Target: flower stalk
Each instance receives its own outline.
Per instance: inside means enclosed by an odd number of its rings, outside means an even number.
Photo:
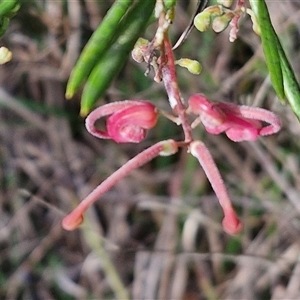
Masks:
[[[162,63],[164,64],[162,68],[162,77],[168,97],[170,105],[174,112],[178,115],[185,137],[184,141],[187,142],[193,141],[192,140],[191,128],[186,116],[186,108],[184,104],[183,99],[180,93],[177,78],[175,66],[175,61],[171,44],[168,36],[166,33],[164,40],[164,48],[162,59]]]

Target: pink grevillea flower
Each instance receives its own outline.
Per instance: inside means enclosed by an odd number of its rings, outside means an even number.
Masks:
[[[98,108],[91,112],[86,119],[86,128],[91,134],[99,138],[106,139],[111,139],[118,143],[138,143],[145,138],[147,130],[152,128],[156,125],[158,113],[154,105],[148,101],[140,100],[125,100],[127,101],[109,103]],[[100,130],[96,128],[95,123],[103,117],[107,117],[106,124],[107,131]]]
[[[194,141],[190,143],[189,149],[192,155],[197,158],[203,169],[219,201],[224,213],[224,218],[222,222],[223,227],[224,231],[230,234],[235,234],[239,233],[242,229],[242,225],[235,212],[228,194],[225,185],[217,167],[209,151],[202,141]]]
[[[178,148],[177,143],[173,140],[165,140],[157,143],[143,151],[133,158],[126,163],[106,179],[87,196],[74,210],[63,219],[62,224],[63,228],[70,231],[75,229],[80,226],[84,219],[84,214],[87,209],[106,192],[116,184],[120,180],[126,176],[132,171],[137,168],[145,164],[151,160],[158,156],[168,156],[173,154],[177,152]]]
[[[281,127],[281,122],[278,116],[271,112],[264,109],[222,102],[218,103],[211,103],[203,94],[196,94],[191,96],[188,102],[189,106],[187,111],[199,115],[200,120],[210,134],[218,134],[225,132],[229,139],[236,142],[245,141],[251,141],[255,140],[260,136],[264,136],[277,133]],[[199,119],[191,126],[194,127],[199,123]],[[263,126],[265,122],[267,125]]]

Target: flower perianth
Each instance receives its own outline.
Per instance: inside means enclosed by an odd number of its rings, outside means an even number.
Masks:
[[[205,173],[219,201],[224,213],[224,218],[222,224],[225,232],[229,234],[235,234],[239,233],[242,229],[242,225],[235,212],[230,199],[222,178],[216,165],[209,151],[202,141],[194,141],[190,143],[189,149],[192,155],[197,158]]]
[[[177,143],[173,140],[168,140],[159,142],[148,148],[130,160],[121,167],[111,175],[98,186],[69,214],[63,219],[62,223],[63,229],[71,231],[75,229],[83,222],[84,218],[83,216],[86,210],[97,200],[120,180],[126,176],[135,169],[145,164],[156,157],[160,155],[164,156],[171,155],[177,152],[178,148]]]
[[[275,114],[272,112],[262,108],[245,106],[244,105],[239,107],[240,114],[245,118],[255,120],[259,120],[270,124],[270,125],[263,127],[259,130],[259,134],[260,136],[264,136],[271,135],[276,133],[281,129],[282,125],[280,118]]]
[[[225,132],[229,139],[236,142],[245,141],[251,141],[255,140],[260,136],[270,135],[278,132],[281,127],[281,122],[278,116],[271,112],[265,109],[241,105],[237,105],[230,103],[223,102],[215,103],[210,102],[203,94],[196,94],[191,96],[188,102],[189,106],[187,112],[197,114],[208,132],[212,134],[218,134]],[[200,122],[197,118],[192,125],[192,129]],[[263,122],[270,124],[266,126],[263,126]]]
[[[187,112],[199,115],[201,121],[207,130],[209,132],[213,134],[219,134],[225,130],[219,126],[223,126],[226,120],[226,115],[214,107],[212,103],[202,94],[194,94],[189,98],[188,102],[189,108],[188,106]],[[193,123],[192,125],[193,129],[195,127]]]
[[[157,117],[158,113],[157,110],[153,104],[147,101],[141,100],[125,100],[127,101],[109,103],[98,108],[91,112],[86,119],[86,128],[91,134],[99,138],[106,139],[111,139],[118,143],[125,143],[129,142],[133,143],[137,143],[144,139],[146,135],[146,130],[154,127],[157,121]],[[103,131],[95,127],[95,124],[100,118],[108,116],[106,124],[107,130]]]
[[[200,117],[193,122],[192,127],[193,129],[199,122],[199,118],[206,130],[211,134],[219,134],[225,132],[228,137],[232,140],[236,142],[246,140],[253,140],[257,139],[258,135],[258,130],[261,126],[260,122],[243,120],[240,116],[238,107],[232,104],[226,103],[213,103],[208,100],[204,95],[200,94],[196,94],[191,96],[189,100],[189,105],[188,112],[192,112]]]

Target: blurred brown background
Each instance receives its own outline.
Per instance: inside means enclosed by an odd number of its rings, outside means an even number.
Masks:
[[[65,87],[69,74],[82,48],[113,1],[43,0],[24,1],[18,14],[11,20],[9,28],[0,42],[13,52],[13,60],[0,68],[0,299],[117,299],[123,295],[135,299],[300,299],[300,218],[299,175],[300,125],[288,106],[282,106],[271,88],[258,37],[252,32],[250,18],[245,15],[240,24],[239,38],[234,44],[228,41],[228,30],[218,35],[210,31],[201,34],[194,29],[184,45],[175,51],[176,58],[185,57],[199,60],[204,67],[200,76],[191,75],[184,69],[178,69],[179,82],[183,96],[187,99],[192,93],[201,92],[217,101],[229,101],[268,108],[277,113],[282,118],[283,128],[279,134],[261,139],[253,143],[233,143],[224,136],[210,136],[199,125],[194,134],[205,141],[216,160],[245,228],[240,236],[230,237],[221,229],[222,211],[198,162],[184,151],[173,157],[159,158],[136,171],[120,182],[89,210],[88,224],[73,232],[66,232],[61,227],[61,219],[86,195],[104,179],[141,150],[159,140],[170,138],[180,139],[183,133],[176,125],[162,118],[143,143],[136,145],[118,145],[110,141],[100,141],[85,132],[83,119],[78,116],[80,93],[70,102],[64,99]],[[137,65],[131,58],[100,103],[126,99],[152,99],[158,107],[169,110],[166,95],[161,84],[154,83],[152,77],[144,77],[145,65]],[[267,1],[273,22],[297,76],[300,79],[300,1]],[[196,6],[196,1],[179,1],[171,32],[174,43],[184,30]],[[153,24],[144,35],[151,39],[155,29]],[[114,266],[116,273],[108,271],[107,266]]]

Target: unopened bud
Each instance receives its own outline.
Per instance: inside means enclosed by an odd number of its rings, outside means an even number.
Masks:
[[[201,32],[203,32],[207,30],[209,28],[210,24],[210,14],[208,13],[203,12],[199,14],[194,18],[194,24],[197,29]]]
[[[215,17],[212,23],[212,29],[217,33],[224,31],[228,26],[230,22],[234,16],[234,13],[232,12],[228,12],[224,14],[225,15]]]
[[[182,67],[183,67],[187,68],[189,72],[195,75],[196,75],[200,74],[202,70],[202,66],[201,65],[198,61],[189,59],[187,58],[183,58],[176,61],[176,64]]]
[[[217,0],[217,4],[218,3],[224,6],[225,7],[230,7],[232,5],[233,1],[234,0]]]
[[[143,38],[139,38],[136,43],[131,53],[132,57],[136,62],[140,63],[144,61],[144,55],[145,51],[149,44],[149,41]]]
[[[203,12],[205,12],[209,13],[212,18],[214,18],[214,17],[222,15],[224,12],[223,7],[219,5],[212,5],[214,6],[210,6],[206,8]]]
[[[1,65],[6,63],[12,59],[12,53],[9,49],[5,47],[1,47],[0,50],[0,63]]]
[[[198,14],[196,16],[194,19],[194,24],[197,29],[201,32],[206,31],[209,27],[212,19],[223,14],[223,11],[221,6],[214,5],[216,6],[211,6],[205,9],[205,10]]]

